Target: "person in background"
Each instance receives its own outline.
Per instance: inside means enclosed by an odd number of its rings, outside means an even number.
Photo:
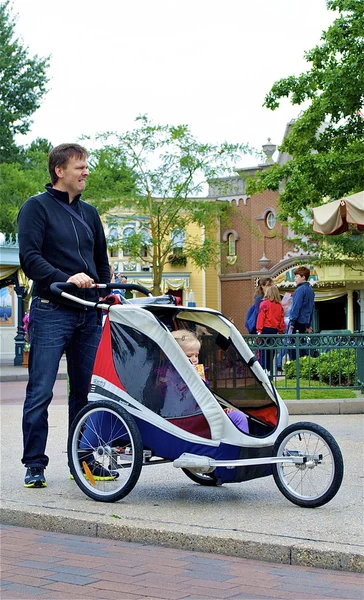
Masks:
[[[171,332],[174,338],[180,346],[187,357],[205,382],[208,384],[205,377],[203,365],[199,363],[199,355],[201,344],[199,340],[193,332],[186,330],[179,330]],[[246,415],[242,412],[238,410],[230,408],[225,408],[224,411],[228,416],[231,421],[235,424],[237,428],[246,433],[249,433],[248,421]]]
[[[259,312],[260,303],[263,301],[267,288],[275,284],[272,278],[268,277],[265,278],[260,278],[258,281],[258,285],[254,295],[254,304],[256,308],[258,314]]]
[[[263,300],[266,289],[270,286],[274,284],[273,279],[269,277],[258,279],[258,284],[254,296],[254,300],[252,305],[248,309],[245,322],[245,326],[250,334],[254,335],[257,333],[256,326],[256,322],[259,311],[260,304]]]
[[[288,333],[298,333],[302,334],[307,332],[312,334],[312,324],[314,309],[314,301],[315,295],[313,290],[308,281],[310,275],[310,271],[306,266],[301,266],[294,270],[296,289],[294,292],[290,314],[289,326]],[[301,357],[308,354],[306,349],[301,349],[299,353]],[[295,360],[297,351],[293,350],[292,355],[292,359]]]
[[[47,486],[44,471],[50,461],[45,452],[48,433],[48,408],[53,396],[53,390],[62,354],[66,353],[69,382],[69,427],[81,408],[86,405],[91,375],[101,333],[101,325],[98,312],[80,304],[60,302],[60,297],[52,294],[50,287],[53,282],[68,282],[75,285],[75,295],[96,302],[100,299],[97,289],[89,290],[93,283],[109,283],[110,273],[105,236],[100,218],[94,206],[82,201],[80,197],[85,188],[86,180],[89,174],[86,149],[77,144],[62,144],[52,149],[49,155],[49,169],[51,184],[46,185],[46,192],[29,198],[21,207],[18,217],[18,231],[20,263],[26,276],[33,281],[33,296],[30,310],[29,327],[30,344],[29,367],[29,377],[23,411],[23,453],[22,462],[26,468],[24,486],[28,488],[42,488]],[[114,479],[114,475],[93,460],[87,464],[96,479]]]
[[[312,332],[312,323],[314,308],[314,301],[315,295],[313,290],[308,281],[310,274],[308,267],[301,266],[294,271],[296,288],[294,292],[290,314],[289,329],[290,333],[301,333]]]
[[[122,283],[120,284],[127,283],[127,276],[123,276],[120,272],[116,274],[115,281],[117,283]],[[119,290],[120,295],[124,297],[125,297],[126,291],[127,290]]]
[[[261,303],[257,320],[257,331],[258,335],[276,334],[278,333],[282,334],[285,332],[284,313],[278,288],[276,285],[271,285],[266,288],[264,299]],[[261,363],[270,375],[272,367],[274,352],[270,350],[264,350],[262,353]]]

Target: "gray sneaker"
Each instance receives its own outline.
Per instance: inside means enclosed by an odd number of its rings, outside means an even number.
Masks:
[[[47,485],[44,474],[44,468],[38,467],[27,467],[26,475],[24,481],[24,487],[29,488],[40,488],[47,487]]]

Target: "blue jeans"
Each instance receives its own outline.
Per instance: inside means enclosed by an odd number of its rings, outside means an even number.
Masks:
[[[96,353],[101,335],[101,327],[98,323],[98,314],[96,310],[87,310],[75,309],[56,303],[43,301],[39,298],[34,298],[31,304],[29,331],[30,336],[29,377],[23,411],[23,443],[24,447],[22,463],[32,467],[46,467],[49,460],[45,453],[48,431],[48,408],[53,396],[53,390],[62,354],[66,352],[69,387],[69,427],[79,410],[87,403],[90,381]]]

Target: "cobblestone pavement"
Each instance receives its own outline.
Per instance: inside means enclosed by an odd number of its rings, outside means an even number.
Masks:
[[[364,596],[364,577],[359,574],[260,562],[241,558],[179,550],[104,539],[49,532],[10,526],[1,526],[1,579],[0,596],[2,600],[39,598],[39,600],[114,600],[215,600],[220,599],[243,600],[362,600]]]

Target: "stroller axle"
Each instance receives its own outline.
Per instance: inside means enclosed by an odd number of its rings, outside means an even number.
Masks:
[[[239,467],[256,465],[273,464],[292,463],[301,465],[307,462],[308,458],[311,461],[319,461],[321,455],[290,456],[270,457],[230,460],[216,460],[209,457],[196,455],[187,453],[183,453],[180,457],[173,462],[173,466],[177,468],[197,469],[201,472],[206,473],[218,467]]]

